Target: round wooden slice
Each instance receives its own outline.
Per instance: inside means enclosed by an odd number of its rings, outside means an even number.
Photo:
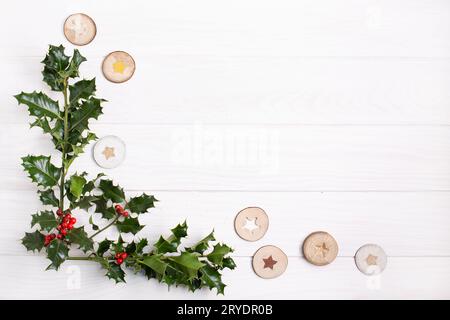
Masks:
[[[367,275],[373,275],[380,274],[386,268],[387,262],[387,256],[383,249],[379,246],[375,244],[367,244],[359,248],[355,256],[355,262],[359,270],[363,273]]]
[[[133,58],[127,53],[123,51],[114,51],[107,55],[103,61],[102,67],[102,71],[106,79],[112,82],[117,83],[121,83],[126,81],[130,79],[133,75],[135,71],[135,62]]]
[[[265,234],[268,228],[269,220],[267,215],[264,210],[258,207],[249,207],[240,211],[237,215],[234,222],[235,230],[238,235],[243,239],[249,241],[256,241],[262,238]]]
[[[288,264],[288,258],[284,252],[276,246],[269,245],[260,248],[256,252],[253,257],[252,261],[252,265],[255,273],[260,277],[266,279],[276,278],[285,272]]]
[[[338,245],[335,239],[329,234],[327,232],[319,231],[311,234],[306,238],[303,244],[303,253],[306,260],[311,263],[315,265],[320,266],[326,265],[334,261],[337,256],[338,252]]]
[[[64,25],[64,34],[68,41],[75,45],[82,46],[88,44],[95,38],[97,30],[96,25],[92,18],[85,14],[81,13],[76,13],[71,15],[65,20]]]
[[[99,140],[95,145],[93,151],[93,155],[96,162],[100,167],[109,169],[114,168],[118,166],[122,163],[125,158],[126,150],[125,143],[119,138],[115,136],[106,136]]]

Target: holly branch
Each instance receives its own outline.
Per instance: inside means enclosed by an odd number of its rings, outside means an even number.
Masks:
[[[139,216],[146,213],[155,206],[157,199],[152,195],[143,194],[128,198],[123,189],[103,174],[90,179],[86,172],[69,174],[69,170],[74,161],[89,143],[98,138],[89,128],[89,121],[98,119],[102,112],[102,105],[106,100],[95,97],[96,86],[95,78],[88,80],[84,79],[75,81],[79,76],[79,66],[86,60],[76,48],[71,56],[67,56],[63,46],[50,46],[44,59],[43,80],[54,91],[62,94],[62,106],[43,92],[21,93],[15,96],[19,104],[26,105],[33,120],[30,127],[39,127],[50,137],[61,158],[60,167],[54,165],[50,156],[38,155],[29,155],[22,158],[22,165],[29,177],[38,187],[38,195],[45,209],[33,214],[31,224],[35,231],[25,233],[22,242],[28,251],[45,251],[50,263],[47,269],[57,269],[67,260],[84,260],[98,263],[106,272],[106,276],[117,282],[125,282],[125,267],[168,285],[182,285],[193,291],[205,287],[223,294],[225,285],[222,281],[222,272],[224,268],[235,269],[235,263],[229,255],[232,251],[229,246],[216,242],[213,232],[191,247],[180,249],[181,242],[187,235],[187,226],[185,221],[171,230],[171,235],[166,238],[161,236],[157,242],[151,245],[146,238],[136,238],[136,234],[146,226],[140,224]],[[94,215],[90,216],[88,225],[77,225],[76,214],[89,214],[91,208],[94,213],[101,215],[100,221],[94,221]],[[100,243],[96,240],[102,232],[112,227],[116,228],[119,234],[116,240],[104,239]],[[128,232],[135,236],[132,242],[126,244],[121,236]],[[84,255],[72,256],[71,250],[76,245]]]

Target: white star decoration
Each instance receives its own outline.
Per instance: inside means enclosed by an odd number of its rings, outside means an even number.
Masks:
[[[251,219],[247,218],[246,217],[245,225],[244,223],[243,228],[247,230],[251,233],[253,233],[254,230],[259,229],[259,227],[256,223],[256,218]]]

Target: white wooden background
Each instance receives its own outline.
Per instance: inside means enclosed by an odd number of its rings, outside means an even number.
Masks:
[[[193,242],[215,227],[218,238],[234,246],[238,269],[224,274],[227,298],[450,298],[450,0],[245,0],[97,1],[17,0],[2,4],[0,36],[1,81],[0,110],[0,283],[0,298],[104,298],[108,299],[195,298],[207,299],[224,298],[206,290],[194,294],[145,280],[140,276],[129,275],[127,284],[114,285],[96,264],[67,262],[59,272],[43,271],[48,263],[44,257],[27,253],[18,240],[29,227],[30,215],[40,206],[34,188],[20,168],[19,158],[28,153],[51,154],[51,145],[38,129],[29,131],[27,110],[18,107],[12,96],[22,90],[47,89],[41,82],[40,63],[49,43],[72,47],[62,35],[62,22],[71,13],[84,12],[94,17],[99,31],[94,41],[80,50],[88,59],[81,69],[85,77],[97,76],[99,95],[109,100],[103,117],[91,127],[101,136],[115,133],[127,143],[128,155],[122,166],[106,172],[131,192],[148,191],[160,199],[157,209],[141,219],[148,226],[140,233],[153,239],[187,217]],[[341,245],[338,259],[327,267],[315,267],[305,262],[298,250],[305,236],[316,230],[330,231]],[[270,215],[270,227],[265,237],[254,244],[239,239],[233,229],[233,218],[240,209],[251,205],[262,206]],[[274,280],[260,280],[251,270],[251,256],[261,245],[276,244],[289,255],[289,267],[284,275]],[[100,72],[101,59],[112,50],[130,51],[137,63],[137,71],[131,81],[119,85],[107,82]],[[354,252],[365,243],[379,243],[389,255],[388,267],[381,277],[369,278],[358,272],[353,261]],[[88,151],[73,168],[96,174],[99,170]]]

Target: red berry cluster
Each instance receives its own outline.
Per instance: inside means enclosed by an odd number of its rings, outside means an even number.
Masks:
[[[66,213],[65,213],[60,209],[58,209],[56,213],[59,217],[63,217],[61,223],[57,226],[58,234],[50,234],[46,236],[45,235],[45,240],[44,245],[47,246],[54,238],[62,239],[66,236],[68,231],[73,229],[74,225],[76,222],[76,218],[71,216],[70,211],[66,211]]]
[[[114,208],[115,208],[116,213],[125,217],[128,217],[129,216],[129,212],[124,210],[124,209],[121,205],[117,204],[116,204]]]
[[[121,253],[116,253],[115,256],[116,263],[120,265],[121,264],[122,264],[124,260],[128,257],[128,254],[125,252],[119,252]]]
[[[47,234],[49,235],[45,235],[44,242],[44,246],[48,246],[53,239],[55,239],[56,235],[54,234]]]

